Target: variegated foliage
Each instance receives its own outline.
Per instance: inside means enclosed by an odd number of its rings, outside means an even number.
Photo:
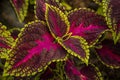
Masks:
[[[106,16],[102,16],[89,9],[85,9],[81,8],[77,9],[67,12],[64,8],[64,7],[54,0],[36,0],[35,3],[35,11],[37,19],[37,20],[30,22],[24,26],[17,38],[14,45],[11,46],[4,37],[7,37],[4,34],[3,39],[0,34],[1,39],[0,48],[9,49],[8,54],[5,65],[4,70],[3,76],[9,76],[7,75],[14,76],[30,76],[42,71],[48,67],[52,62],[64,61],[66,63],[64,67],[66,74],[70,80],[102,80],[100,71],[99,70],[96,66],[88,62],[91,54],[90,52],[91,48],[95,49],[99,60],[104,64],[109,67],[114,68],[119,68],[120,66],[120,59],[119,50],[118,48],[120,47],[119,43],[114,45],[113,40],[110,40],[102,38],[103,35],[105,35],[105,32],[110,31],[114,34],[113,38],[116,43],[119,39],[119,34],[120,36],[119,29],[119,9],[116,9],[116,7],[119,7],[119,1],[115,0],[93,0],[98,3],[103,4],[104,8],[104,15]],[[26,10],[30,1],[28,0],[10,0],[13,5],[20,20],[21,21],[23,21],[25,16],[26,16]],[[85,63],[84,66],[76,66],[74,62],[72,62],[69,58],[69,56],[73,56],[77,58],[82,62]],[[101,46],[98,50],[95,45],[99,43],[102,47]],[[3,32],[4,27],[1,27],[1,31]],[[8,33],[7,36],[9,36]]]

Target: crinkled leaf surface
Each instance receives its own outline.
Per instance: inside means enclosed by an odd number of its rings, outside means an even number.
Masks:
[[[8,54],[7,56],[8,50],[12,49],[11,48],[13,42],[14,44],[14,40],[11,36],[10,32],[7,30],[6,31],[6,26],[2,25],[2,23],[0,23],[0,58],[7,58]]]
[[[47,8],[46,9],[46,19],[47,23],[52,35],[54,35],[52,36],[56,38],[57,37],[62,37],[68,33],[69,27],[69,23],[67,19],[67,16],[58,8],[48,4],[46,4]]]
[[[65,69],[66,73],[69,79],[72,80],[102,80],[101,74],[97,67],[94,66],[89,64],[88,66],[82,65],[84,66],[77,66],[74,64],[75,63],[69,60],[66,62]]]
[[[10,56],[9,57],[5,65],[5,67],[4,76],[8,75],[21,76],[27,76],[34,75],[36,73],[41,71],[47,67],[47,65],[54,61],[64,60],[67,52],[59,45],[55,42],[54,38],[50,35],[50,33],[48,29],[44,23],[39,21],[34,21],[36,22],[32,22],[27,25],[26,26],[21,33],[17,41],[16,40],[16,44],[9,53]]]
[[[120,68],[120,43],[117,43],[116,46],[112,40],[104,40],[102,43],[102,48],[100,49],[96,49],[97,54],[100,59],[105,65],[110,67],[113,68]]]
[[[89,45],[91,45],[95,44],[102,34],[103,33],[108,29],[105,21],[103,17],[99,15],[95,14],[96,13],[90,10],[84,9],[77,9],[79,10],[75,10],[71,11],[68,15],[68,18],[70,22],[70,32],[72,32],[72,35],[75,35],[83,37],[87,41]]]
[[[114,42],[115,40],[117,42],[119,40],[120,36],[120,8],[119,4],[120,6],[120,1],[118,0],[103,0],[103,6],[104,4],[103,9],[105,17],[106,15],[106,20],[109,27],[109,28],[113,28],[112,29],[116,31],[113,33]]]
[[[39,20],[44,20],[45,22],[45,15],[46,7],[45,3],[47,3],[51,5],[55,6],[61,9],[61,10],[65,10],[64,9],[61,5],[60,7],[60,3],[55,0],[36,0],[36,16],[37,16]]]
[[[28,1],[30,0],[10,0],[17,14],[19,20],[21,23],[24,19],[27,13],[27,9],[28,9],[29,2]]]

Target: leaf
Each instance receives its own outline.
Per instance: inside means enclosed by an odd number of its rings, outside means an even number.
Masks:
[[[29,22],[34,21],[38,18],[36,18],[35,9],[35,4],[36,0],[29,0],[29,3],[26,15],[24,21],[24,23],[28,23]]]
[[[52,78],[54,78],[55,74],[55,71],[57,64],[58,63],[60,62],[52,62],[54,63],[51,63],[48,67],[44,72],[44,73],[41,74],[40,77],[41,80],[47,80]],[[53,79],[53,80],[54,80],[55,79]]]
[[[46,68],[51,62],[65,60],[66,56],[66,52],[67,53],[60,45],[56,43],[54,39],[50,34],[49,30],[48,29],[44,23],[39,21],[35,21],[35,22],[28,23],[21,33],[20,33],[19,37],[16,41],[16,44],[9,53],[10,56],[6,62],[5,67],[4,76],[10,75],[17,76],[27,76],[34,75],[38,72],[40,72]]]
[[[29,0],[10,0],[17,14],[19,20],[21,23],[24,19],[27,13],[28,6],[29,4],[28,5],[29,1],[28,3]]]
[[[39,20],[41,20],[45,21],[45,15],[46,7],[45,3],[47,3],[54,6],[59,8],[64,11],[64,9],[60,4],[60,3],[55,0],[36,0],[36,16],[37,16]]]
[[[72,35],[79,36],[83,37],[87,41],[89,45],[94,45],[105,31],[107,31],[107,29],[108,29],[105,21],[103,17],[90,10],[84,9],[76,9],[72,11],[68,14],[68,18],[70,22],[70,33],[71,31]]]
[[[120,8],[119,4],[120,6],[120,1],[116,0],[104,0],[103,3],[104,6],[103,7],[104,16],[106,17],[106,20],[109,28],[113,29],[113,38],[115,43],[117,43],[117,42],[120,38]]]
[[[36,16],[37,16],[39,20],[44,20],[45,22],[45,11],[46,9],[45,4],[45,0],[36,0]]]
[[[109,67],[114,68],[120,68],[120,48],[119,50],[120,46],[120,43],[117,43],[116,46],[112,40],[105,40],[100,44],[102,44],[102,48],[100,49],[96,49],[97,54],[100,60],[101,62],[102,60],[102,63]]]
[[[46,18],[47,24],[51,33],[52,34],[54,38],[60,37],[64,37],[62,36],[67,35],[69,28],[69,23],[66,15],[58,8],[48,4],[46,4],[46,8],[47,6],[46,11]]]
[[[69,79],[72,80],[103,80],[101,76],[101,74],[98,68],[93,65],[89,64],[88,66],[83,65],[81,66],[77,66],[74,64],[75,63],[69,60],[66,62],[65,69],[66,73]]]
[[[59,40],[58,43],[66,49],[68,53],[74,56],[79,58],[81,60],[87,64],[88,64],[89,56],[90,55],[89,52],[89,48],[88,44],[85,39],[81,38],[83,37],[76,36],[73,36],[69,37],[69,39],[62,41],[64,40],[57,39]]]
[[[2,23],[0,23],[0,58],[7,58],[8,54],[7,54],[9,50],[10,50],[12,45],[13,45],[14,41],[14,40],[11,35],[9,31],[7,30],[5,29],[7,29],[6,26],[2,25]]]

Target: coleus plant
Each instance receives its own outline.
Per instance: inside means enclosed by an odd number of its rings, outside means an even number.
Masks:
[[[120,62],[119,49],[118,49],[120,46],[118,40],[119,42],[119,16],[115,16],[115,11],[119,11],[119,10],[112,11],[115,9],[112,9],[120,4],[120,3],[113,4],[112,2],[118,0],[96,0],[97,3],[101,1],[100,5],[104,4],[103,5],[104,13],[105,16],[102,16],[96,13],[95,11],[88,9],[81,8],[72,10],[67,12],[64,7],[54,0],[36,0],[35,2],[36,7],[35,5],[36,20],[31,22],[30,22],[24,26],[14,43],[14,38],[13,40],[9,33],[5,35],[0,34],[0,51],[1,49],[0,54],[6,54],[3,50],[4,48],[7,52],[7,56],[1,55],[1,58],[6,58],[6,63],[5,63],[3,76],[21,76],[21,77],[34,75],[38,73],[39,72],[41,72],[48,67],[51,63],[60,61],[65,62],[65,65],[63,65],[65,70],[65,74],[66,74],[69,80],[101,80],[103,79],[101,74],[99,70],[95,64],[91,62],[89,62],[91,53],[91,49],[94,49],[97,55],[99,60],[108,67],[113,68],[119,68],[120,66]],[[10,0],[13,5],[20,21],[21,22],[23,21],[27,12],[27,10],[26,12],[28,6],[29,0],[25,1],[26,0]],[[105,32],[109,32],[114,35],[112,40],[107,39],[101,37],[107,33]],[[81,65],[76,65],[74,60],[71,60],[70,55],[79,59],[78,61],[81,62]],[[12,41],[12,43],[10,44],[6,43],[6,39],[7,39],[6,35],[11,37],[12,40],[8,41],[8,42]],[[1,25],[1,33],[6,33],[3,29],[2,24]],[[102,47],[97,46],[102,44]],[[114,40],[115,43],[113,43],[113,40]],[[106,11],[109,10],[111,11]],[[4,37],[5,39],[2,38]]]
[[[7,29],[6,26],[2,25],[2,23],[0,23],[0,58],[7,58],[8,53],[7,53],[11,48],[12,45],[14,41],[13,37],[12,37],[10,32],[5,29]]]
[[[102,5],[103,10],[104,11],[102,11],[106,21],[107,21],[107,23],[108,27],[111,32],[109,35],[113,34],[112,35],[113,40],[112,38],[112,40],[108,39],[106,39],[102,42],[101,43],[103,47],[100,49],[99,48],[99,52],[97,49],[97,52],[99,56],[103,63],[104,64],[107,66],[111,67],[112,68],[119,68],[120,65],[119,64],[120,59],[118,48],[119,48],[120,38],[120,32],[119,19],[120,21],[119,15],[120,15],[119,11],[119,7],[118,7],[120,3],[120,1],[114,0],[94,0],[97,2],[101,2],[100,5],[101,7]],[[107,59],[103,59],[103,56],[107,57],[105,58]],[[111,37],[110,35],[109,38]],[[101,54],[102,53],[104,54]]]

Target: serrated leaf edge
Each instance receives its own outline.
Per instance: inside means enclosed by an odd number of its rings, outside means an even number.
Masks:
[[[70,54],[76,57],[77,57],[87,65],[88,65],[89,61],[89,58],[90,52],[88,44],[85,39],[79,36],[70,36],[76,38],[80,40],[81,46],[84,50],[86,54],[86,57],[84,58],[80,57],[80,55],[79,55],[73,51],[67,48],[66,47],[62,42],[64,41],[62,40],[60,39],[62,38],[58,38],[57,40],[60,45],[69,53],[67,54]]]
[[[69,33],[70,25],[70,24],[66,15],[58,8],[54,6],[50,5],[46,3],[46,9],[45,16],[46,22],[48,26],[49,30],[51,33],[51,35],[55,38],[57,38],[57,36],[55,36],[55,34],[51,31],[50,27],[47,16],[48,14],[49,8],[54,9],[60,16],[63,21],[65,21],[65,22],[67,26],[67,30],[66,34],[63,35],[63,36]]]
[[[116,69],[120,68],[120,66],[115,66],[117,65],[112,66],[107,64],[103,61],[102,60],[97,53],[96,50],[94,50],[98,60],[104,65],[107,67],[111,68],[112,69]]]
[[[22,22],[23,22],[24,18],[27,16],[27,12],[29,4],[29,0],[23,0],[25,1],[25,5],[24,3],[22,7],[24,8],[20,9],[20,13],[19,15],[13,3],[12,4],[12,0],[10,0],[10,2],[14,8],[16,14],[19,21]],[[24,9],[24,13],[23,15],[23,11]]]
[[[24,28],[22,28],[19,34],[17,40],[16,38],[15,43],[12,47],[12,48],[16,46],[16,42],[17,43],[19,38],[21,37],[23,32],[24,32],[25,28],[29,26],[27,25],[33,24],[35,22],[40,22],[45,25],[45,22],[44,21],[36,20],[37,21],[28,22],[30,23],[26,24]],[[38,72],[40,72],[41,72],[47,68],[52,62],[56,62],[57,60],[57,62],[62,61],[66,61],[68,57],[68,56],[67,52],[65,58],[61,59],[55,59],[48,62],[46,66],[43,67],[43,69],[38,69]],[[3,76],[9,76],[9,74],[7,74],[7,70],[8,70],[13,66],[9,65],[10,64],[6,61],[4,68]],[[35,73],[25,75],[24,73],[23,75],[17,74],[15,75],[11,73],[10,75],[13,76],[22,76],[20,77],[28,76],[35,75],[37,72],[33,72]],[[12,49],[8,52],[9,56],[11,56],[13,56],[13,54],[11,54]],[[6,60],[10,60],[10,59],[8,56],[8,59]],[[6,68],[7,68],[7,69],[6,70]]]

